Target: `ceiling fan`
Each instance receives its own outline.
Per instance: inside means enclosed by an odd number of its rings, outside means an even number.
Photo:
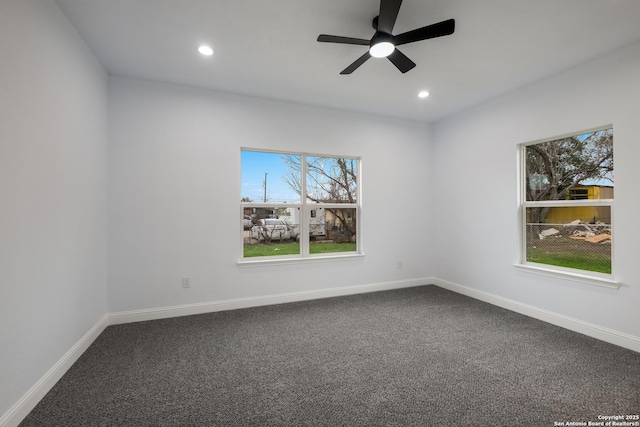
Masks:
[[[396,46],[414,42],[449,35],[455,31],[455,19],[450,19],[393,36],[392,31],[395,24],[402,0],[380,0],[380,6],[379,15],[374,18],[372,23],[375,33],[370,40],[322,34],[318,36],[317,42],[337,43],[369,46],[369,50],[339,74],[350,74],[372,57],[380,58],[387,57],[401,72],[405,73],[415,67],[415,63],[397,49]]]

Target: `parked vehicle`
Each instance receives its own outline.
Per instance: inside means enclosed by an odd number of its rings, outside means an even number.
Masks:
[[[257,224],[252,226],[250,232],[252,240],[253,239],[264,242],[268,242],[274,240],[282,241],[291,239],[296,237],[292,233],[292,227],[287,221],[280,219],[269,218],[257,220]]]
[[[250,230],[252,227],[253,226],[251,218],[249,215],[244,215],[243,222],[243,226],[244,230]]]
[[[280,218],[281,222],[282,220],[286,225],[290,233],[290,236],[292,240],[296,240],[299,238],[300,230],[299,224],[295,224],[286,218]]]

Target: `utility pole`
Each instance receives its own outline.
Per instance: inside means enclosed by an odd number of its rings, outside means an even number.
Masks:
[[[267,201],[267,180],[268,172],[265,172],[264,187],[264,195],[263,202],[266,203]]]

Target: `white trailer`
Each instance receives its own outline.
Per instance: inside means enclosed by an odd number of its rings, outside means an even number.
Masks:
[[[324,236],[326,233],[326,225],[325,210],[322,208],[311,208],[309,218],[309,236]],[[300,227],[300,209],[295,207],[287,207],[279,217],[286,220],[295,226]]]
[[[310,236],[324,236],[326,233],[326,223],[325,212],[323,208],[316,208],[310,210],[309,227],[309,232]]]

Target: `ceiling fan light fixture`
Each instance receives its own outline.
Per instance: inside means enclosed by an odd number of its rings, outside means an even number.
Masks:
[[[384,41],[371,45],[369,52],[373,57],[380,58],[386,57],[390,55],[395,50],[395,46],[390,42]]]

